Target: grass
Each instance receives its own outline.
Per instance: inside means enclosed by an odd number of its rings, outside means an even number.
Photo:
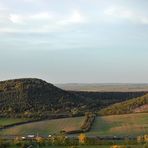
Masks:
[[[95,121],[93,126],[92,127],[91,131],[86,134],[90,135],[98,135],[102,136],[115,135],[122,136],[128,135],[132,135],[134,136],[148,133],[148,113],[139,113],[137,114],[133,114],[119,115],[115,115],[107,116],[97,117]]]
[[[108,145],[93,145],[95,146],[91,145],[85,145],[83,146],[78,146],[75,148],[109,148],[112,146]],[[73,148],[70,146],[40,146],[40,148]],[[130,145],[130,148],[143,148],[143,146],[141,145]],[[10,147],[13,148],[20,148],[18,147],[14,146],[16,147]]]
[[[87,135],[106,136],[124,136],[129,135],[134,136],[146,134],[148,133],[148,113],[139,113],[135,114],[117,115],[115,115],[98,117],[97,116],[90,132],[86,133]],[[74,118],[69,118],[59,119],[49,120],[32,123],[17,126],[1,131],[0,134],[7,135],[21,135],[36,134],[43,135],[48,136],[46,135],[57,133],[61,131],[62,130],[67,130],[65,131],[79,129],[81,125],[84,120],[84,117],[76,117]],[[2,119],[1,118],[0,123],[6,124],[14,122],[14,120],[12,119],[6,121]]]
[[[21,135],[36,134],[38,133],[40,135],[45,135],[45,136],[47,135],[56,133],[61,131],[62,130],[67,130],[65,131],[71,130],[80,129],[80,127],[84,119],[84,117],[77,117],[73,118],[68,118],[58,119],[42,121],[37,122],[33,123],[26,124],[17,126],[7,129],[3,130],[1,133],[1,134],[6,135]]]
[[[15,118],[17,119],[11,118],[0,118],[0,127],[7,126],[5,125],[10,125],[16,123],[25,122],[23,121],[28,121],[28,119],[19,119]]]

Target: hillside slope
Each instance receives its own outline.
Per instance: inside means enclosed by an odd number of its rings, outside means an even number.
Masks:
[[[45,115],[46,112],[51,113],[68,112],[74,107],[78,107],[80,103],[81,101],[82,103],[82,98],[76,95],[69,92],[67,92],[58,88],[51,84],[39,79],[34,79],[31,78],[27,79],[19,79],[4,81],[0,82],[0,109],[1,107],[0,114],[2,116],[23,116],[27,117],[32,116],[42,116],[42,112]]]
[[[0,82],[0,117],[22,117],[45,118],[53,116],[76,116],[84,114],[89,111],[94,112],[96,112],[101,109],[109,105],[136,97],[141,96],[145,94],[145,92],[89,92],[82,92],[66,91],[59,88],[58,88],[52,84],[46,82],[42,80],[33,78],[26,78],[22,79],[18,79],[3,81]]]
[[[148,92],[138,92],[140,91],[132,92],[89,92],[85,91],[87,92],[81,91],[71,91],[69,92],[74,93],[85,98],[85,102],[87,98],[88,106],[86,107],[92,111],[97,111],[106,107],[113,104],[121,102],[134,98],[140,97],[146,94]]]
[[[147,105],[148,103],[148,94],[145,95],[141,97],[136,98],[121,102],[122,103],[117,103],[110,106],[99,111],[99,114],[102,115],[109,115],[120,114],[124,114],[131,113],[135,112],[135,109],[139,108],[144,105]],[[146,112],[146,110],[143,110],[143,112]]]
[[[148,113],[132,113],[132,114],[114,115],[104,116],[100,116],[96,117],[96,119],[93,125],[91,130],[87,133],[88,135],[111,136],[120,136],[118,137],[126,136],[130,136],[135,137],[138,135],[143,135],[148,133]]]

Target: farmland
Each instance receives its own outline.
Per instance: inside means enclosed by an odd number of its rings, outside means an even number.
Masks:
[[[119,115],[115,115],[107,116],[97,117],[95,121],[91,131],[86,134],[90,135],[98,135],[103,136],[116,135],[120,136],[129,135],[137,136],[136,135],[148,133],[148,113],[139,113],[137,114],[131,114]]]
[[[21,135],[34,134],[38,134],[36,133],[43,135],[53,134],[61,131],[62,130],[67,130],[65,131],[74,130],[80,129],[81,124],[83,123],[84,117],[76,117],[74,118],[66,118],[60,119],[48,120],[42,121],[31,123],[26,124],[12,127],[13,128],[9,128],[2,131],[1,134],[6,135],[11,135],[9,134],[17,135]]]
[[[90,132],[87,132],[87,135],[92,136],[90,135],[99,136],[115,136],[113,135],[121,136],[132,135],[134,136],[142,134],[148,133],[148,113],[139,113],[135,114],[116,115],[97,117],[94,123]],[[84,120],[84,117],[76,117],[74,118],[66,118],[60,119],[48,120],[31,123],[26,124],[12,127],[4,130],[0,133],[3,135],[11,135],[9,134],[18,135],[37,134],[47,136],[48,134],[52,134],[60,132],[62,130],[68,131],[71,130],[78,130],[82,124]]]
[[[86,133],[85,134],[89,137],[87,138],[91,138],[91,136],[99,136],[103,137],[110,136],[123,136],[124,138],[128,135],[134,136],[147,134],[148,132],[148,113],[138,113],[136,114],[112,115],[108,116],[100,116],[96,117],[95,121],[90,131]],[[83,123],[85,119],[85,117],[75,117],[71,118],[56,119],[41,121],[30,123],[19,125],[9,128],[5,129],[0,132],[0,134],[3,138],[3,135],[15,135],[13,136],[19,135],[23,136],[31,134],[38,135],[48,136],[50,134],[58,133],[62,130],[68,131],[71,130],[79,130]],[[139,144],[135,145],[137,141],[133,141],[133,143],[129,143],[125,140],[120,141],[116,140],[109,140],[105,139],[101,143],[89,145],[82,145],[77,142],[77,148],[98,148],[96,147],[105,148],[111,148],[112,145],[117,145],[115,144],[123,145],[127,145],[131,147],[129,148],[143,148],[143,145]],[[50,140],[49,139],[44,141],[40,147],[41,148],[46,148],[50,147],[55,148],[71,148],[68,146],[63,145],[61,146],[52,144]],[[25,142],[32,146],[32,143],[36,147],[38,143],[37,142],[29,141],[21,141],[20,139],[20,144],[23,144]],[[10,148],[19,148],[20,145],[16,145],[13,140],[10,143]]]
[[[28,121],[28,119],[23,118],[25,119],[21,118],[22,119],[18,118],[0,118],[0,127],[1,127],[13,124],[23,122]]]

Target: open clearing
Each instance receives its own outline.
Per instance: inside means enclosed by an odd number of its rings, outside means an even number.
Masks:
[[[87,135],[96,136],[124,136],[129,135],[134,136],[146,134],[148,133],[148,113],[136,113],[134,114],[118,115],[104,116],[100,117],[96,117],[96,119],[92,127],[91,131],[87,133]],[[75,130],[79,129],[82,124],[84,120],[84,117],[77,117],[73,118],[67,118],[50,120],[42,121],[20,125],[9,128],[2,131],[1,132],[2,135],[21,135],[36,134],[43,135],[48,136],[46,135],[57,133],[61,131],[62,130],[68,131],[69,130]]]
[[[90,135],[106,136],[113,135],[111,136],[116,135],[120,136],[131,135],[135,136],[137,135],[144,134],[148,133],[148,113],[136,113],[138,114],[134,114],[118,115],[113,115],[109,116],[97,117],[95,121],[93,126],[92,127],[91,131],[86,134]]]
[[[68,118],[58,119],[42,121],[31,123],[26,124],[22,125],[15,126],[7,129],[4,129],[1,133],[1,134],[6,135],[23,135],[34,134],[38,134],[47,136],[49,134],[53,134],[61,131],[62,130],[67,130],[65,131],[71,130],[75,130],[80,129],[80,127],[84,120],[84,117],[76,117],[74,118]]]
[[[13,124],[27,121],[30,119],[19,119],[15,118],[17,119],[13,118],[0,118],[0,127],[3,127],[4,126]]]

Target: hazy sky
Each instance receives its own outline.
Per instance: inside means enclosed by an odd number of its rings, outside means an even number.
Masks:
[[[75,82],[84,83],[99,83],[110,82],[120,83],[135,82],[148,83],[148,0],[0,0],[0,80],[27,77],[35,77],[43,79],[53,83]]]

